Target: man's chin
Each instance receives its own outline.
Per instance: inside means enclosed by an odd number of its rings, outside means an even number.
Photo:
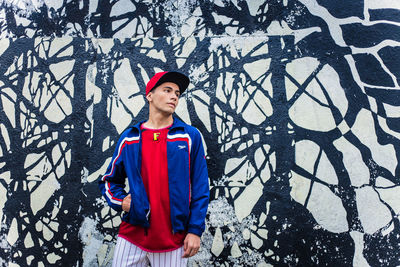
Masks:
[[[171,112],[173,112],[170,114],[174,113],[176,109],[176,106],[172,107],[173,106],[169,106],[169,108],[167,110]]]
[[[172,115],[175,111],[175,109],[167,109],[169,110],[164,110],[163,113],[167,116],[168,116]]]

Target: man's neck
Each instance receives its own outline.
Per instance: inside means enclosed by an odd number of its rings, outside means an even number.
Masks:
[[[149,118],[143,125],[144,127],[152,129],[159,129],[167,127],[173,124],[173,118],[172,114],[168,116],[163,116],[162,114],[156,113],[158,114],[151,114],[150,113]]]

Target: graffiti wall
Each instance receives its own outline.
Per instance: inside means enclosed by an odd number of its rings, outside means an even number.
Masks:
[[[105,173],[120,133],[130,125],[146,118],[148,109],[144,96],[145,84],[154,73],[163,70],[179,70],[191,76],[191,84],[180,100],[176,116],[198,128],[203,135],[209,172],[211,196],[201,251],[189,261],[189,266],[400,266],[400,60],[400,2],[388,0],[340,1],[306,0],[236,1],[214,0],[148,0],[92,1],[2,0],[0,8],[0,266],[110,266],[120,219],[119,215],[108,207],[98,189],[97,180]]]

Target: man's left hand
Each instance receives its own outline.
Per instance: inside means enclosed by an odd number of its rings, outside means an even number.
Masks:
[[[191,257],[195,255],[198,251],[200,247],[200,237],[194,234],[190,233],[188,233],[184,241],[184,255],[181,257],[186,258]]]

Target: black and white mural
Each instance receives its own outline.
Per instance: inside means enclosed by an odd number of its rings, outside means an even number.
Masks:
[[[106,170],[119,135],[129,125],[146,117],[147,108],[144,96],[145,84],[154,73],[163,70],[179,70],[190,75],[191,85],[181,99],[176,115],[202,132],[205,142],[211,189],[210,203],[201,251],[189,261],[192,266],[400,266],[400,60],[400,2],[388,0],[341,1],[307,0],[238,1],[212,0],[119,0],[62,1],[38,0],[2,0],[0,8],[0,266],[110,266],[120,217],[107,206],[98,189],[97,180]]]

